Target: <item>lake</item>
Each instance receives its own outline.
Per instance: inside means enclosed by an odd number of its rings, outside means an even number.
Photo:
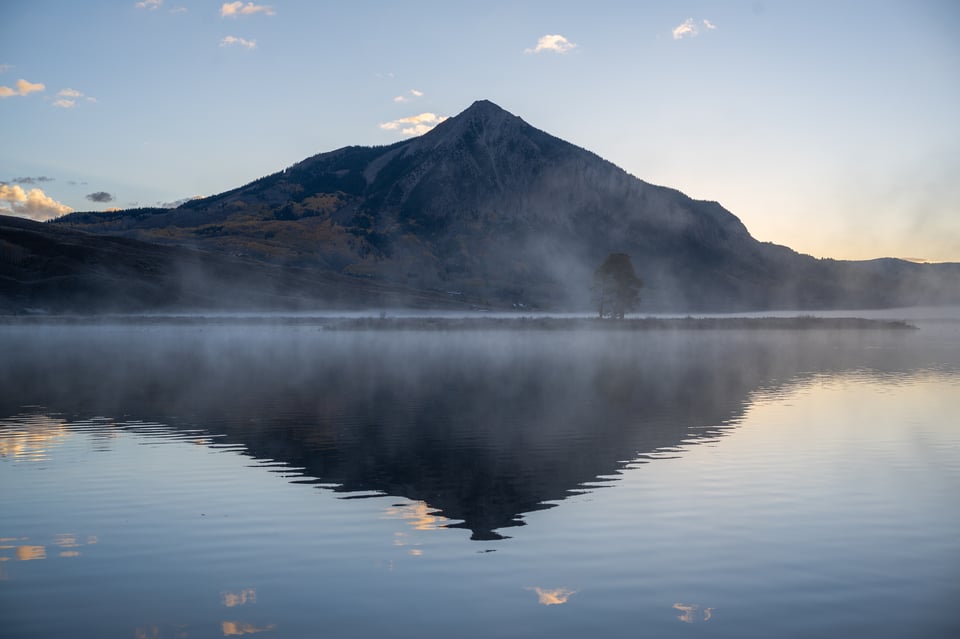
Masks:
[[[127,323],[0,326],[0,615],[4,638],[65,637],[417,637],[429,634],[462,637],[945,637],[960,634],[960,316],[955,309],[913,318],[915,331],[449,331],[325,331],[306,323]]]

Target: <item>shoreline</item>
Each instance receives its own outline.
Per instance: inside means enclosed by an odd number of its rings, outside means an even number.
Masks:
[[[20,315],[0,316],[0,326],[80,326],[103,325],[135,326],[139,325],[174,326],[307,326],[332,331],[595,331],[776,330],[917,330],[916,326],[903,320],[870,319],[858,317],[818,317],[806,315],[791,317],[736,317],[708,318],[685,317],[669,318],[641,317],[619,320],[591,318],[523,317],[510,318],[496,317],[408,317],[264,316],[239,314],[234,316],[218,315],[171,315],[167,316],[113,315],[96,316],[78,315],[48,316],[42,315],[26,316]]]

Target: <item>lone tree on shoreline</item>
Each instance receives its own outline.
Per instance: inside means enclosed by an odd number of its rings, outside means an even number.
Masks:
[[[642,280],[635,273],[629,255],[622,253],[611,253],[594,273],[594,291],[598,297],[600,318],[609,317],[615,319],[623,319],[626,312],[633,310],[640,301],[639,290],[643,285]]]

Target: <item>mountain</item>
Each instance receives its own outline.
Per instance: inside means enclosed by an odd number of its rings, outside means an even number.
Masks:
[[[58,220],[59,226],[159,243],[199,248],[253,261],[338,275],[347,287],[365,281],[442,294],[479,304],[558,309],[589,309],[592,273],[609,253],[627,253],[646,285],[642,293],[644,310],[716,310],[890,306],[960,302],[960,265],[920,265],[891,259],[862,262],[818,260],[783,247],[755,240],[737,217],[715,202],[693,200],[677,190],[646,183],[590,152],[538,130],[489,101],[479,101],[422,136],[383,147],[347,147],[314,156],[284,170],[219,195],[191,201],[175,209],[143,209],[105,213],[74,213]]]

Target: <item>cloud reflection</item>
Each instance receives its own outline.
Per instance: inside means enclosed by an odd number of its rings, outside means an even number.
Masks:
[[[11,458],[15,461],[42,461],[47,459],[48,451],[54,446],[63,442],[68,435],[68,431],[65,420],[40,414],[32,415],[17,415],[10,418],[0,420],[0,458]]]
[[[256,603],[256,591],[252,588],[247,588],[237,593],[225,592],[221,593],[223,605],[230,608],[245,605],[249,603]]]
[[[259,627],[242,622],[232,621],[224,621],[221,623],[223,636],[236,636],[259,633],[273,630],[276,626],[272,624],[264,627]]]
[[[538,596],[540,605],[548,606],[566,604],[568,600],[576,591],[563,588],[549,590],[538,587],[529,587],[526,589],[535,591]]]
[[[419,501],[409,504],[396,504],[388,508],[385,513],[387,518],[403,520],[416,530],[420,531],[435,530],[447,527],[447,523],[451,520],[441,515],[425,502]]]
[[[16,559],[20,561],[26,561],[46,559],[46,547],[37,545],[24,545],[16,547]]]
[[[701,610],[700,605],[692,604],[674,603],[673,608],[683,613],[676,618],[681,621],[690,624],[695,623],[699,620],[696,613]],[[702,608],[703,622],[709,621],[712,617],[713,608]]]
[[[47,545],[43,544],[15,544],[10,542],[26,542],[31,540],[27,537],[8,537],[0,539],[0,552],[5,553],[12,551],[12,557],[0,555],[0,562],[8,561],[12,558],[18,561],[26,561],[43,560],[48,558]],[[60,557],[77,557],[82,553],[77,549],[87,545],[97,544],[97,537],[92,535],[86,537],[86,543],[80,540],[75,533],[62,533],[54,536],[52,545],[65,549],[56,554]]]

